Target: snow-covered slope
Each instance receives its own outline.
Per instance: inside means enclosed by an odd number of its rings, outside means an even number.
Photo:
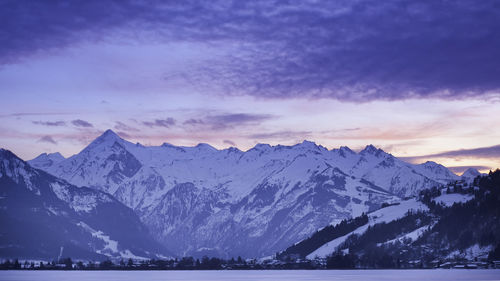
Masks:
[[[335,239],[325,244],[307,256],[308,259],[320,258],[324,258],[334,252],[338,246],[345,242],[348,237],[353,234],[361,234],[365,232],[369,227],[379,223],[387,223],[403,217],[410,211],[427,211],[428,207],[424,204],[414,199],[402,201],[401,200],[400,204],[394,205],[384,208],[378,210],[369,214],[368,217],[368,223],[364,225],[345,235]]]
[[[58,256],[87,259],[142,257],[152,258],[166,253],[163,247],[153,240],[145,227],[134,212],[107,193],[84,187],[78,187],[32,167],[9,151],[0,148],[0,257],[49,258],[55,260]]]
[[[316,230],[329,224],[376,209],[384,202],[395,202],[401,198],[417,194],[421,189],[455,180],[459,178],[442,166],[432,163],[413,165],[402,161],[370,145],[358,154],[346,147],[330,150],[308,141],[292,146],[259,144],[245,152],[232,148],[218,150],[207,144],[200,144],[194,147],[180,147],[165,143],[160,146],[145,146],[128,142],[108,130],[78,154],[53,165],[44,167],[46,171],[79,186],[89,186],[109,193],[134,210],[160,241],[180,255],[189,254],[212,254],[232,256],[259,256],[271,254],[306,237]]]
[[[469,194],[465,194],[453,193],[450,194],[444,193],[443,194],[433,199],[436,203],[442,204],[445,206],[451,206],[456,203],[463,203],[473,199],[473,196]]]

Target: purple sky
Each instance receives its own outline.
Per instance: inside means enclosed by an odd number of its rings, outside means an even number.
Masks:
[[[389,152],[416,162],[435,160],[451,167],[476,165],[484,170],[500,167],[498,117],[500,109],[500,3],[496,1],[364,1],[152,1],[147,3],[140,1],[27,1],[2,1],[0,8],[0,145],[28,160],[42,152],[59,151],[66,156],[76,153],[104,130],[110,128],[129,140],[154,145],[166,142],[178,145],[193,145],[204,141],[218,147],[237,146],[244,150],[260,142],[290,144],[309,139],[330,148],[346,145],[356,149],[371,143]]]

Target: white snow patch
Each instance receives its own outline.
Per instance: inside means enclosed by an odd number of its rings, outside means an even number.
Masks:
[[[435,202],[444,204],[446,206],[451,206],[455,203],[463,203],[473,199],[473,196],[469,194],[460,194],[456,193],[448,194],[445,193],[435,198],[434,199]]]
[[[110,238],[110,236],[106,235],[103,231],[95,230],[85,223],[80,221],[77,225],[83,228],[90,233],[94,237],[104,241],[104,248],[96,251],[97,253],[105,255],[110,257],[114,257],[118,256],[124,258],[129,258],[143,260],[148,259],[146,258],[134,255],[131,251],[127,249],[120,251],[118,249],[118,242]]]
[[[95,230],[83,222],[78,222],[80,223],[76,224],[82,227],[86,230],[91,233],[92,236],[97,238],[100,239],[105,242],[104,248],[100,250],[96,250],[97,253],[104,254],[110,256],[109,254],[112,253],[118,253],[118,242],[111,239],[110,240],[110,236],[106,235],[103,231]]]
[[[402,243],[406,240],[410,239],[408,240],[411,242],[412,242],[416,240],[425,233],[425,232],[430,226],[431,225],[427,225],[416,229],[413,231],[394,239],[387,241],[383,243],[379,243],[378,245],[394,243],[394,242],[398,241]]]
[[[52,190],[56,195],[59,199],[65,202],[69,202],[71,201],[71,197],[66,186],[62,185],[58,182],[53,182],[55,183],[50,184]]]
[[[452,259],[459,258],[463,259],[472,260],[476,258],[480,259],[483,258],[487,258],[489,253],[493,248],[491,245],[486,246],[482,247],[477,244],[474,245],[462,251],[456,250],[450,253],[446,258],[450,258]]]

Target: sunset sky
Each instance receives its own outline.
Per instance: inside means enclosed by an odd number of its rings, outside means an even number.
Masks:
[[[364,0],[334,1],[17,1],[0,2],[0,147],[8,149],[25,159],[31,159],[43,152],[60,152],[66,157],[78,152],[106,129],[112,129],[125,139],[147,145],[173,144],[190,146],[203,142],[222,149],[233,145],[245,151],[258,143],[293,144],[308,139],[331,149],[344,145],[358,150],[370,143],[414,163],[433,160],[460,172],[466,166],[477,166],[482,172],[500,166],[500,1],[440,1]]]

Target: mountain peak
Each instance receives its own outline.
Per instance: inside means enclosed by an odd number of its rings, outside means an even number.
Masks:
[[[317,149],[319,147],[316,143],[312,141],[305,140],[301,143],[299,143],[294,146],[308,149]]]
[[[163,147],[173,147],[175,146],[169,143],[165,142],[160,146]]]
[[[54,152],[56,153],[48,153],[50,154],[44,153],[40,154],[40,155],[33,159],[28,161],[29,164],[34,167],[39,168],[47,168],[59,163],[66,159],[65,158],[65,157],[60,154],[59,152]]]
[[[426,161],[425,163],[419,164],[422,166],[428,169],[446,169],[446,167],[444,167],[444,166],[433,161]]]
[[[482,174],[476,169],[474,168],[469,168],[460,176],[463,178],[474,178]]]
[[[0,175],[2,175],[2,170],[3,172],[7,171],[11,171],[12,172],[13,167],[18,166],[18,164],[12,165],[14,163],[25,163],[25,161],[21,159],[11,151],[6,149],[0,148]],[[25,164],[20,164],[23,165]]]
[[[113,143],[116,141],[120,141],[122,140],[115,132],[110,129],[108,129],[101,135],[92,142],[89,146],[91,146],[103,143]]]
[[[111,138],[119,138],[119,136],[112,130],[111,129],[107,129],[100,137]]]
[[[262,143],[259,143],[257,144],[251,149],[250,150],[254,149],[258,151],[264,151],[268,150],[272,148],[271,145]]]
[[[348,146],[341,146],[339,149],[340,151],[352,154],[356,153],[355,152],[351,150]]]
[[[13,158],[17,158],[17,156],[13,153],[10,151],[6,149],[0,148],[0,159],[9,160]]]
[[[384,151],[373,146],[375,145],[369,144],[359,153],[362,154],[370,154],[378,156],[379,154],[380,153]]]
[[[378,150],[377,149],[374,145],[370,144],[366,146],[363,150],[363,151],[367,151],[369,152],[374,151]]]
[[[195,148],[202,150],[214,151],[218,150],[216,148],[206,143],[200,143],[196,145]]]
[[[41,153],[40,155],[33,159],[34,160],[49,159],[57,161],[61,161],[65,159],[65,157],[58,152],[54,152],[56,153]]]

